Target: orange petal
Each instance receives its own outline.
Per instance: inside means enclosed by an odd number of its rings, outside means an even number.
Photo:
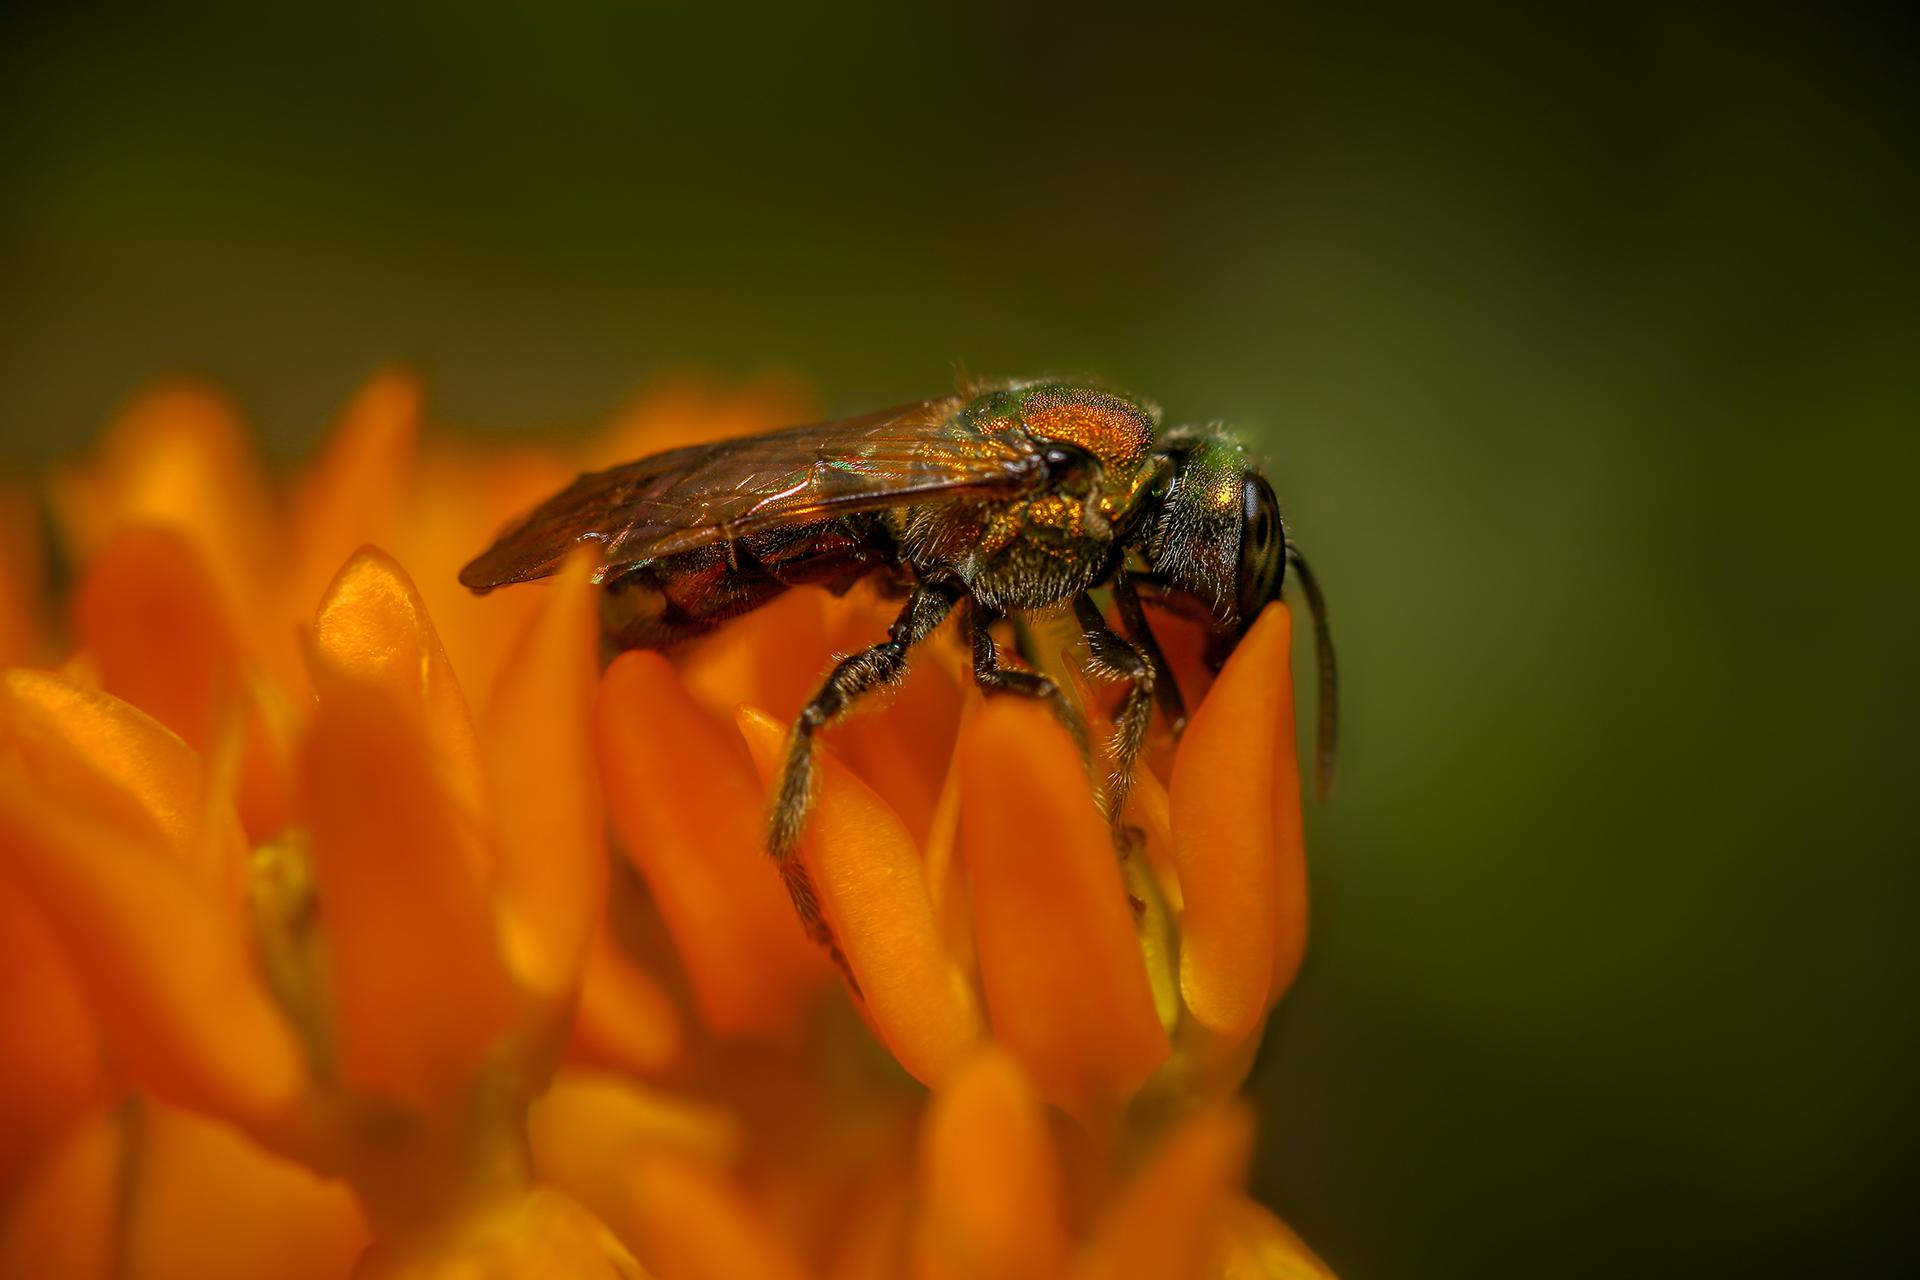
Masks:
[[[959,848],[963,793],[956,734],[944,780],[922,844],[924,874],[944,946],[964,971],[975,972],[977,964],[965,879]],[[981,698],[976,691],[967,697],[962,723],[977,712]]]
[[[828,920],[864,994],[865,1013],[902,1066],[925,1083],[936,1083],[963,1049],[980,1035],[980,1014],[972,986],[942,945],[918,851],[897,816],[826,747],[817,747],[815,801],[800,849]],[[742,707],[738,720],[767,793],[771,796],[786,749],[787,730],[760,711]]]
[[[1244,1110],[1224,1108],[1198,1113],[1165,1138],[1144,1167],[1115,1199],[1075,1273],[1075,1280],[1212,1280],[1221,1275],[1222,1236],[1244,1178],[1251,1140],[1251,1122]]]
[[[1226,1217],[1226,1257],[1220,1274],[1227,1280],[1334,1280],[1334,1273],[1272,1211],[1242,1195],[1229,1201]]]
[[[991,699],[963,730],[960,752],[963,783],[962,838],[981,972],[996,1038],[1011,1048],[1048,1099],[1085,1120],[1125,1101],[1171,1050],[1158,1016],[1111,837],[1095,806],[1085,771],[1070,740],[1045,708],[1028,700]]]
[[[747,1144],[742,1122],[726,1107],[636,1085],[629,1076],[563,1068],[552,1087],[533,1104],[528,1118],[528,1135],[535,1176],[570,1194],[629,1243],[638,1239],[629,1176],[634,1157],[646,1151],[675,1151],[719,1169],[734,1162]]]
[[[545,592],[537,589],[508,590],[478,598],[457,581],[458,569],[491,543],[503,526],[567,483],[573,470],[551,454],[525,449],[483,449],[463,441],[431,440],[422,448],[406,500],[382,545],[407,566],[466,690],[477,697],[494,689],[502,663],[544,601]]]
[[[1274,798],[1280,712],[1290,686],[1290,616],[1283,606],[1269,606],[1238,645],[1207,698],[1193,714],[1177,752],[1170,791],[1171,826],[1182,900],[1180,977],[1183,996],[1194,1016],[1211,1030],[1234,1038],[1248,1033],[1268,1007],[1275,965],[1278,882]]]
[[[248,943],[232,910],[156,843],[140,843],[90,812],[48,802],[45,792],[11,770],[0,769],[0,861],[57,939],[116,1057],[140,1084],[163,1098],[236,1119],[253,1120],[283,1112],[305,1087],[305,1068],[297,1042],[255,972]]]
[[[116,1267],[120,1231],[119,1214],[123,1146],[122,1127],[112,1112],[102,1112],[77,1126],[48,1152],[16,1195],[0,1203],[0,1277],[58,1277],[62,1280],[112,1280],[127,1273]]]
[[[669,994],[649,972],[625,956],[603,927],[597,930],[584,967],[574,1026],[575,1045],[589,1060],[607,1062],[640,1072],[656,1071],[675,1060],[684,1042],[677,1008]]]
[[[319,597],[343,561],[364,543],[384,541],[397,515],[411,471],[419,439],[424,391],[420,378],[409,370],[391,369],[374,375],[358,392],[304,473],[293,496],[294,600],[297,608]]]
[[[1061,1173],[1041,1102],[1014,1060],[998,1048],[986,1048],[955,1070],[936,1096],[928,1112],[921,1141],[921,1211],[914,1239],[914,1275],[921,1280],[1045,1280],[1060,1275],[1068,1250]]]
[[[1291,986],[1304,957],[1308,935],[1308,878],[1301,797],[1302,782],[1297,753],[1297,735],[1293,684],[1289,672],[1275,701],[1274,816],[1276,879],[1274,965],[1267,998],[1268,1008],[1277,1003]],[[1290,628],[1290,615],[1283,605],[1277,606],[1288,619]]]
[[[0,1090],[0,1202],[4,1202],[27,1163],[87,1109],[106,1105],[109,1083],[89,1011],[52,934],[34,913],[33,904],[0,874],[0,1044],[6,1045],[6,1086]]]
[[[276,609],[260,610],[261,600],[280,600],[286,553],[273,510],[265,471],[246,426],[230,401],[217,390],[190,381],[158,385],[133,401],[112,425],[88,466],[57,477],[53,488],[54,510],[75,560],[85,562],[119,529],[136,524],[153,524],[179,530],[206,559],[223,597],[239,616],[259,618],[258,638],[275,651],[266,655],[277,673],[298,672],[287,617]]]
[[[478,745],[465,698],[419,594],[403,569],[382,550],[365,546],[347,561],[327,588],[315,618],[313,644],[315,653],[333,669],[383,689],[406,714],[416,718],[453,795],[473,814],[479,815],[481,786]]]
[[[615,660],[603,678],[596,715],[600,760],[612,817],[627,854],[645,879],[684,964],[702,1022],[718,1033],[783,1033],[794,1028],[809,998],[827,976],[828,966],[799,926],[779,879],[764,852],[764,803],[760,783],[738,734],[714,721],[688,694],[676,673],[658,653],[630,652]]]
[[[244,739],[237,803],[245,828],[256,841],[270,838],[284,826],[290,770],[289,751],[264,704],[240,623],[234,618],[201,553],[176,529],[139,525],[113,535],[87,565],[75,597],[73,613],[76,638],[97,663],[101,687],[154,716],[204,756],[212,755],[237,716]]]
[[[480,837],[470,816],[450,793],[416,722],[395,706],[384,689],[320,667],[315,672],[321,696],[300,763],[303,802],[321,908],[342,1080],[350,1089],[426,1110],[459,1103],[471,1077],[510,1022],[514,1001],[497,946],[491,897],[476,870],[486,859],[470,845]]]
[[[899,1280],[908,1251],[910,1222],[914,1207],[912,1182],[892,1161],[870,1161],[838,1214],[837,1233],[824,1274],[832,1280]]]
[[[446,1232],[407,1241],[376,1243],[353,1268],[353,1280],[557,1280],[649,1280],[611,1230],[585,1208],[552,1187],[535,1186],[521,1198],[495,1202]]]
[[[593,753],[592,718],[597,682],[598,611],[586,555],[573,558],[548,590],[544,606],[508,659],[488,705],[482,746],[497,841],[497,884],[501,899],[503,942],[509,966],[525,990],[552,1001],[563,1001],[573,987],[605,905],[607,866],[598,772]]]
[[[827,634],[827,593],[811,587],[791,590],[758,609],[685,646],[674,659],[692,696],[719,719],[730,718],[741,703],[763,708],[778,719],[789,721],[818,689],[835,658]]]
[[[788,1245],[770,1230],[748,1201],[711,1170],[704,1162],[673,1153],[649,1153],[634,1160],[630,1180],[635,1223],[634,1251],[653,1273],[676,1280],[734,1280],[741,1276],[758,1280],[803,1280],[807,1273]]]
[[[131,704],[47,672],[16,670],[5,673],[0,727],[43,804],[85,814],[91,822],[118,831],[129,843],[159,848],[186,869],[213,899],[238,902],[248,850],[233,813],[214,803],[203,762],[177,735]]]
[[[268,1275],[280,1280],[336,1280],[347,1273],[368,1242],[368,1229],[355,1199],[347,1187],[269,1153],[222,1124],[170,1108],[145,1104],[136,1111],[130,1151],[136,1161],[123,1226],[124,1274],[131,1276],[191,1276],[199,1280],[247,1280]]]

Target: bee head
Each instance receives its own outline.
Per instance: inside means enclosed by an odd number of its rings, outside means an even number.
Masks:
[[[1266,604],[1279,597],[1287,561],[1284,528],[1276,498],[1266,479],[1249,465],[1243,445],[1222,433],[1210,431],[1173,434],[1162,447],[1172,463],[1168,485],[1144,538],[1144,552],[1152,568],[1175,590],[1208,616],[1215,632],[1236,640]]]

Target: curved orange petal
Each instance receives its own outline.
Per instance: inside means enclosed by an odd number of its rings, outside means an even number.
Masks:
[[[137,1109],[128,1156],[133,1161],[122,1225],[124,1274],[131,1276],[190,1276],[198,1280],[247,1280],[268,1275],[280,1280],[339,1280],[369,1243],[367,1225],[349,1188],[261,1149],[227,1126],[167,1107],[144,1104]]]
[[[403,1241],[381,1241],[362,1256],[352,1273],[353,1280],[618,1280],[647,1280],[647,1275],[608,1228],[583,1207],[552,1187],[536,1186],[519,1199],[495,1204],[445,1232]]]
[[[935,1097],[925,1120],[920,1151],[921,1210],[914,1238],[914,1276],[921,1280],[1050,1280],[1061,1273],[1068,1251],[1061,1172],[1041,1102],[1015,1061],[1003,1051],[989,1046],[956,1069]]]
[[[760,783],[738,734],[716,722],[690,697],[675,672],[659,654],[635,651],[621,655],[604,673],[596,713],[599,755],[611,816],[627,855],[645,879],[687,972],[703,1024],[719,1033],[784,1033],[795,1028],[809,996],[826,978],[829,967],[801,929],[764,849],[765,821]]]
[[[302,610],[328,586],[340,564],[362,544],[384,541],[396,517],[411,471],[420,435],[424,388],[418,375],[407,369],[388,369],[374,375],[358,391],[310,464],[305,468],[292,498],[292,530],[295,560],[291,576],[294,608]]]
[[[476,698],[494,688],[503,661],[541,607],[544,593],[537,589],[502,591],[479,598],[458,582],[458,569],[489,545],[504,526],[572,479],[572,469],[551,454],[531,449],[484,449],[465,442],[429,439],[421,449],[405,502],[381,544],[408,568],[465,688]]]
[[[1274,759],[1275,919],[1274,965],[1266,1002],[1271,1009],[1288,991],[1303,961],[1308,935],[1308,872],[1303,830],[1302,777],[1297,755],[1297,737],[1294,689],[1289,670],[1274,704],[1276,731]]]
[[[923,870],[943,944],[964,972],[975,972],[977,965],[965,876],[959,849],[963,792],[956,734],[950,746],[946,775],[928,821],[927,837],[921,842]],[[977,713],[980,697],[974,692],[964,701],[961,724]]]
[[[1195,710],[1177,751],[1170,790],[1171,827],[1182,900],[1180,976],[1182,994],[1193,1015],[1213,1032],[1236,1037],[1249,1032],[1267,1008],[1275,965],[1278,888],[1274,796],[1281,705],[1290,687],[1290,614],[1277,603],[1262,613],[1223,668],[1207,699]]]
[[[585,962],[575,1016],[575,1046],[592,1060],[606,1061],[640,1072],[657,1070],[672,1062],[681,1052],[683,1036],[678,1009],[665,988],[645,969],[626,957],[603,926],[597,930]]]
[[[46,1153],[16,1196],[0,1204],[0,1277],[58,1277],[62,1280],[116,1280],[123,1273],[115,1267],[120,1234],[118,1218],[122,1160],[122,1126],[113,1112],[102,1112],[79,1124]]]
[[[155,842],[142,843],[87,811],[49,803],[43,790],[11,770],[0,767],[0,864],[28,896],[60,946],[117,1058],[143,1087],[166,1099],[245,1122],[281,1114],[305,1088],[306,1074],[300,1048],[253,967],[249,946],[234,912]]]
[[[801,849],[827,918],[863,992],[865,1013],[902,1066],[925,1083],[936,1083],[963,1049],[981,1034],[980,1014],[972,986],[942,945],[918,851],[897,816],[826,747],[816,747],[816,796]],[[787,730],[760,711],[743,706],[738,721],[769,797],[786,751]]]
[[[598,612],[587,557],[576,555],[547,590],[544,606],[505,664],[486,711],[482,744],[490,808],[497,834],[496,882],[500,897],[504,951],[510,968],[524,988],[545,999],[563,1001],[573,986],[605,904],[607,868],[598,770],[593,755],[592,718],[597,682]]]
[[[816,691],[835,661],[827,633],[828,595],[815,587],[793,589],[746,615],[729,621],[711,634],[697,638],[675,653],[675,661],[689,694],[719,720],[730,718],[741,703],[762,708],[777,719],[790,720]]]
[[[106,1104],[109,1088],[107,1073],[89,1011],[52,934],[36,916],[31,902],[0,872],[0,1045],[6,1046],[6,1084],[0,1091],[0,1202],[5,1202],[16,1181],[54,1137],[88,1109]]]
[[[741,1276],[758,1280],[802,1280],[808,1274],[789,1246],[769,1229],[751,1205],[704,1162],[671,1152],[651,1152],[635,1158],[629,1178],[634,1212],[634,1251],[651,1270],[669,1280],[734,1280]]]
[[[351,1089],[426,1110],[458,1104],[469,1081],[512,1019],[514,999],[497,944],[491,896],[476,869],[486,860],[471,844],[482,837],[436,767],[418,723],[396,707],[385,689],[315,664],[320,699],[300,760],[301,800],[311,837],[342,1081]]]
[[[1216,677],[1206,659],[1210,630],[1198,621],[1148,605],[1148,616],[1156,638],[1189,715],[1204,702]],[[1170,777],[1178,742],[1156,719],[1154,730],[1150,732],[1144,757],[1162,778]]]
[[[1123,1103],[1171,1051],[1159,1019],[1111,837],[1094,804],[1086,773],[1070,740],[1045,708],[1029,700],[991,698],[962,730],[962,846],[969,883],[979,961],[995,1038],[1011,1047],[1047,1099],[1085,1120]]]
[[[230,810],[216,803],[202,759],[161,723],[124,701],[47,672],[15,669],[5,673],[0,713],[0,733],[13,747],[15,759],[45,805],[63,807],[122,833],[130,843],[160,847],[190,872],[214,899],[238,903],[247,855],[246,841]]]
[[[317,655],[335,670],[384,689],[406,713],[417,718],[452,794],[474,815],[482,810],[478,741],[465,698],[417,589],[400,565],[377,547],[362,547],[339,569],[321,600],[314,622],[313,645]]]
[[[1170,1133],[1107,1210],[1074,1275],[1075,1280],[1217,1280],[1229,1215],[1238,1201],[1251,1144],[1251,1118],[1242,1108],[1226,1107],[1199,1112]]]
[[[865,1172],[859,1177],[838,1216],[837,1231],[824,1274],[832,1280],[900,1280],[909,1245],[909,1233],[913,1207],[913,1186],[892,1161],[877,1160],[868,1162]]]
[[[89,465],[54,478],[54,510],[75,560],[86,561],[119,529],[134,524],[156,524],[181,531],[206,559],[225,600],[236,610],[264,599],[278,600],[286,553],[264,468],[248,430],[230,400],[218,390],[193,381],[161,383],[133,400],[110,427]],[[292,637],[279,609],[255,610],[243,616],[257,618],[264,656],[278,675],[298,674]]]
[[[1334,1274],[1297,1235],[1266,1207],[1242,1195],[1229,1201],[1226,1217],[1226,1253],[1221,1275],[1224,1280],[1334,1280]]]
[[[204,756],[213,754],[237,715],[244,737],[236,802],[245,830],[258,841],[276,834],[285,825],[291,750],[275,730],[238,621],[233,617],[201,553],[176,529],[137,525],[114,534],[89,561],[74,598],[73,616],[76,639],[97,663],[101,687],[154,716]]]
[[[629,1178],[634,1158],[648,1151],[673,1151],[718,1169],[732,1164],[746,1146],[746,1132],[739,1118],[724,1104],[697,1101],[678,1094],[651,1090],[624,1076],[570,1068],[561,1070],[552,1087],[531,1106],[527,1129],[535,1176],[571,1195],[630,1244],[639,1239]]]

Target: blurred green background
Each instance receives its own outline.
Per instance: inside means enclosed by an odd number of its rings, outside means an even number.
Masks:
[[[1309,968],[1272,1032],[1255,1079],[1265,1118],[1257,1189],[1350,1276],[1839,1273],[1882,1268],[1913,1185],[1916,697],[1915,490],[1920,474],[1913,16],[1897,7],[1622,4],[1561,11],[1287,5],[1254,20],[1196,9],[1139,21],[1098,6],[612,7],[566,2],[515,14],[480,5],[339,6],[304,14],[214,2],[136,11],[6,9],[0,96],[0,465],[35,465],[83,446],[122,397],[154,374],[199,369],[230,384],[283,458],[304,451],[365,373],[398,357],[429,370],[439,419],[483,430],[587,426],[659,370],[797,370],[840,412],[945,390],[955,359],[984,374],[1090,373],[1161,399],[1173,420],[1222,417],[1254,436],[1332,597],[1349,713],[1341,793],[1310,817],[1317,905]]]

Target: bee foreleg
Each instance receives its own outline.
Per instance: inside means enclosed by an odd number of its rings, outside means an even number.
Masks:
[[[1012,694],[1046,702],[1071,735],[1084,761],[1089,757],[1085,726],[1077,711],[1054,680],[1043,674],[999,666],[996,646],[990,632],[990,624],[998,617],[975,601],[968,613],[975,681],[985,695]]]
[[[1155,673],[1154,694],[1159,704],[1162,717],[1168,728],[1176,737],[1185,729],[1186,713],[1181,690],[1150,626],[1137,589],[1128,573],[1122,569],[1113,579],[1112,591],[1124,633],[1144,655]]]
[[[1108,821],[1119,825],[1151,717],[1156,679],[1155,669],[1143,651],[1113,631],[1090,596],[1083,592],[1074,599],[1075,614],[1089,647],[1089,669],[1097,676],[1131,682],[1115,722],[1115,729],[1109,747],[1111,771],[1106,792]]]
[[[936,629],[959,599],[960,588],[944,581],[917,586],[889,630],[888,639],[840,660],[795,720],[769,821],[768,849],[778,866],[796,912],[811,938],[826,948],[858,992],[846,962],[821,911],[818,896],[797,850],[812,800],[813,741],[817,733],[847,713],[862,696],[878,688],[897,684],[906,674],[908,649]]]

